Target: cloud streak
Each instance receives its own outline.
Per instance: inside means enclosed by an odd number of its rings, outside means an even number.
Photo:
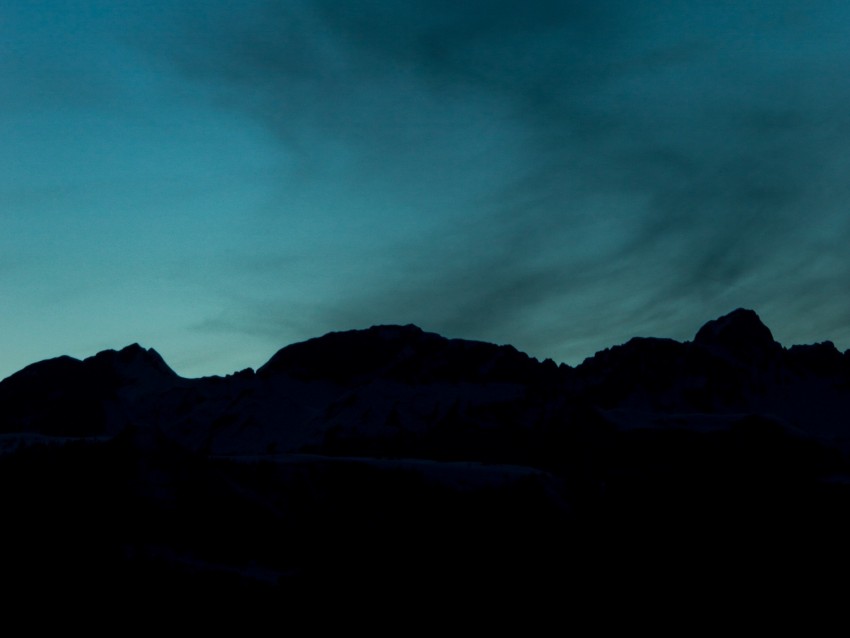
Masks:
[[[323,0],[286,3],[205,4],[178,18],[174,37],[150,45],[204,95],[258,121],[296,158],[298,187],[282,176],[281,199],[253,222],[274,229],[293,209],[292,192],[300,188],[331,228],[351,228],[346,215],[374,215],[372,232],[350,232],[347,251],[304,255],[324,273],[321,298],[293,297],[285,290],[258,294],[229,323],[247,330],[292,332],[292,307],[303,316],[303,333],[383,322],[414,322],[453,335],[511,342],[534,353],[573,361],[640,331],[688,338],[702,321],[740,304],[763,309],[789,335],[803,334],[803,322],[837,340],[850,334],[835,317],[847,317],[848,307],[831,293],[850,283],[850,272],[836,251],[849,240],[840,169],[847,166],[850,119],[843,110],[850,90],[842,76],[849,56],[835,41],[847,35],[850,18],[838,2],[799,3],[697,3],[508,1],[455,3],[419,0],[402,5],[374,0],[345,6]],[[333,289],[332,280],[353,265],[363,275],[358,285]],[[333,201],[314,199],[323,182],[333,193]]]

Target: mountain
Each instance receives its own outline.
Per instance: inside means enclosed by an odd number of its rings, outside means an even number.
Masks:
[[[733,568],[731,556],[746,546],[751,573],[777,574],[776,548],[782,547],[782,572],[839,565],[850,523],[850,356],[829,343],[783,348],[753,310],[739,309],[705,324],[690,342],[641,337],[597,353],[574,368],[532,358],[511,347],[442,337],[408,324],[333,333],[280,349],[265,365],[223,377],[188,379],[176,375],[156,352],[136,344],[81,360],[65,357],[34,363],[0,383],[0,491],[7,522],[6,543],[19,549],[3,573],[8,585],[43,587],[45,572],[55,592],[90,591],[92,596],[142,586],[174,596],[184,589],[255,600],[317,595],[345,598],[360,590],[364,572],[379,583],[382,596],[435,581],[456,594],[472,584],[491,592],[536,589],[553,577],[572,596],[594,597],[603,585],[624,594],[648,570],[679,582]]]

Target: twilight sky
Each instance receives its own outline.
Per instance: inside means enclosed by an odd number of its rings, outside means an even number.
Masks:
[[[197,376],[259,366],[288,342],[378,323],[412,323],[444,335],[512,344],[534,356],[575,364],[598,350],[639,335],[691,339],[701,324],[738,306],[753,307],[784,345],[832,339],[842,351],[850,345],[850,7],[845,0],[359,0],[4,0],[0,13],[0,379],[36,360],[66,354],[82,357],[135,342],[157,349],[180,375]]]

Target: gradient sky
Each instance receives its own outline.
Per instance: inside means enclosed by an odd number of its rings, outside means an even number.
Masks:
[[[842,351],[850,346],[850,11],[847,1],[719,0],[405,0],[239,0],[4,0],[0,13],[0,379],[34,361],[63,354],[82,357],[135,342],[155,348],[182,375],[222,374],[260,365],[285,344],[337,330],[408,322],[445,335],[512,344],[534,356],[575,364],[598,350],[639,335],[690,339],[704,322],[739,306],[754,308],[784,345],[832,339]]]

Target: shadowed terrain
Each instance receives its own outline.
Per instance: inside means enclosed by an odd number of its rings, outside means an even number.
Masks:
[[[830,343],[783,348],[753,311],[740,309],[705,324],[689,343],[640,337],[598,353],[575,368],[531,358],[511,347],[440,337],[410,325],[334,333],[283,348],[263,366],[224,377],[180,378],[155,351],[134,345],[81,360],[64,357],[36,363],[0,382],[0,490],[8,555],[2,579],[19,590],[96,596],[141,588],[164,599],[194,595],[290,605],[305,596],[340,600],[425,595],[437,584],[444,595],[461,595],[471,587],[502,596],[556,595],[566,605],[647,595],[646,582],[662,583],[664,594],[682,596],[732,572],[729,588],[744,590],[754,582],[776,586],[800,575],[840,570],[850,524],[850,352],[841,353]]]

